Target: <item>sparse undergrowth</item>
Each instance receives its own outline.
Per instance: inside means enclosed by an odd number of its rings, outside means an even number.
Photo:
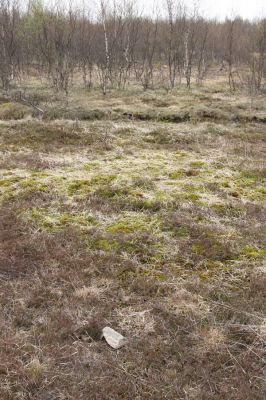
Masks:
[[[0,191],[1,195],[0,304],[0,400],[91,399],[199,399],[264,400],[266,396],[265,375],[266,306],[265,225],[265,125],[232,118],[228,108],[212,99],[221,117],[209,116],[200,104],[193,105],[193,117],[178,121],[159,117],[170,113],[169,108],[192,102],[188,94],[160,96],[154,93],[131,100],[123,97],[108,112],[105,103],[100,107],[94,98],[93,108],[98,114],[79,114],[69,105],[72,116],[62,112],[59,117],[78,121],[23,120],[2,111],[5,103],[0,104],[0,124],[1,161]],[[108,324],[130,338],[128,345],[115,353],[101,339],[101,330]],[[128,110],[140,102],[152,118],[137,118]],[[202,99],[212,101],[211,92]],[[201,97],[193,93],[194,102]]]

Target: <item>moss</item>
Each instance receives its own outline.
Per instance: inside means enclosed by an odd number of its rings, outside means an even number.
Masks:
[[[258,258],[266,255],[266,248],[259,249],[251,246],[246,246],[246,247],[242,249],[242,254],[250,258]]]
[[[249,199],[253,201],[261,201],[265,200],[266,190],[264,187],[256,187],[258,188],[250,189],[244,189],[243,192],[245,196]]]
[[[200,244],[193,244],[191,247],[191,251],[194,253],[199,254],[203,254],[204,250],[204,247]]]
[[[197,266],[197,269],[212,271],[227,271],[228,269],[227,265],[219,261],[214,260],[210,259],[206,259],[208,260],[205,260]]]
[[[128,208],[133,210],[134,211],[140,211],[149,210],[154,212],[159,210],[161,209],[163,205],[162,202],[159,201],[154,199],[134,198],[132,199],[131,199],[127,202]]]
[[[92,169],[92,167],[90,163],[84,163],[83,165],[83,169],[86,171],[91,171]]]
[[[195,185],[191,183],[188,183],[183,186],[183,187],[186,191],[186,192],[190,193],[194,193],[198,191],[203,191],[205,189],[203,185]]]
[[[185,200],[195,202],[201,199],[200,195],[197,194],[192,192],[191,193],[181,192],[178,197],[183,200]]]
[[[39,207],[40,208],[32,207],[26,210],[22,210],[19,215],[21,218],[27,222],[31,221],[38,225],[38,226],[46,228],[53,228],[56,224],[57,226],[58,222],[56,216],[51,213],[49,213],[49,210],[45,208]]]
[[[161,282],[166,282],[168,280],[168,276],[165,273],[161,272],[155,272],[154,275],[155,279]]]
[[[136,218],[132,219],[122,219],[115,222],[107,226],[106,231],[109,233],[126,233],[124,234],[140,231],[144,231],[149,229],[151,225],[148,225],[148,221],[147,220],[145,224],[145,219],[141,219]]]
[[[202,161],[198,160],[196,160],[192,162],[191,161],[190,165],[192,168],[196,168],[200,169],[204,167],[205,165],[206,167],[206,163]]]
[[[188,157],[188,153],[184,151],[180,151],[176,153],[175,152],[175,156],[178,160],[180,158],[184,158]]]
[[[83,169],[86,171],[90,171],[100,167],[101,163],[100,165],[100,162],[88,162],[83,164]]]
[[[104,175],[94,176],[91,180],[91,184],[101,185],[102,184],[107,184],[113,181],[117,178],[117,176],[116,174],[113,174],[109,175]]]
[[[189,232],[187,227],[183,226],[178,227],[175,231],[175,232],[178,236],[183,237],[188,236]]]
[[[10,176],[0,180],[0,190],[1,200],[5,200],[7,201],[15,197],[18,185],[22,178],[20,177],[14,176],[10,177]]]
[[[85,212],[81,214],[73,214],[65,213],[59,216],[58,218],[58,222],[62,225],[74,224],[80,226],[85,226],[92,225],[96,224],[96,218],[91,215]]]
[[[26,189],[32,191],[38,191],[45,192],[49,190],[49,188],[48,184],[45,183],[33,178],[28,178],[20,181],[19,186],[22,189]]]
[[[264,187],[259,187],[255,188],[255,191],[260,194],[265,195],[266,195],[266,188]]]
[[[88,227],[92,225],[96,225],[97,221],[95,217],[85,211],[81,213],[74,212],[72,213],[62,212],[48,208],[42,207],[38,208],[32,207],[25,210],[21,210],[19,215],[24,221],[28,222],[32,222],[41,228],[49,230],[56,231],[62,229],[68,225],[74,225],[81,228]]]
[[[209,275],[208,271],[200,271],[198,275],[201,280],[203,281],[207,281],[209,279]]]
[[[48,177],[50,176],[49,173],[45,172],[41,170],[34,170],[34,172],[32,172],[31,176],[34,177],[42,178],[43,177]]]
[[[0,179],[0,187],[6,188],[4,187],[9,187],[14,184],[20,181],[22,179],[19,177],[7,177],[9,178]]]
[[[101,240],[98,240],[92,244],[92,247],[98,250],[107,251],[114,251],[118,249],[119,247],[119,243],[115,240],[99,239]]]
[[[229,181],[225,180],[224,180],[219,184],[223,187],[226,188],[230,188],[231,186]]]
[[[148,190],[151,190],[155,188],[155,185],[152,179],[144,177],[139,176],[134,178],[132,183],[134,187],[141,188]]]
[[[91,191],[91,183],[89,180],[83,179],[78,179],[71,181],[68,186],[68,191],[69,195],[72,195],[78,193],[87,193]]]
[[[251,200],[256,201],[264,201],[266,197],[266,189],[263,187],[258,187],[251,190],[244,194]]]
[[[215,203],[210,206],[210,207],[220,213],[223,213],[225,210],[225,204],[219,203]]]
[[[40,224],[43,228],[50,229],[54,229],[59,226],[59,221],[57,219],[52,216],[44,216],[39,222],[39,226]]]
[[[95,190],[95,195],[105,198],[113,198],[127,196],[132,192],[130,188],[126,186],[122,187],[118,186],[105,185],[101,186]]]
[[[171,171],[169,174],[169,177],[172,179],[181,179],[184,175],[184,170],[180,169],[176,169],[178,170]]]
[[[240,179],[244,182],[248,183],[248,184],[256,182],[260,180],[261,178],[262,177],[253,172],[249,171],[242,171],[240,174]]]
[[[216,278],[218,274],[228,272],[228,266],[220,261],[210,260],[207,259],[198,265],[197,264],[197,269],[199,277],[203,280],[209,280],[212,278]]]

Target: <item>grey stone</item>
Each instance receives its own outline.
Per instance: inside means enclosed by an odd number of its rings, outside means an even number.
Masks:
[[[122,335],[113,329],[109,327],[105,327],[102,332],[102,336],[111,347],[115,349],[119,349],[120,348],[126,344],[126,338]]]

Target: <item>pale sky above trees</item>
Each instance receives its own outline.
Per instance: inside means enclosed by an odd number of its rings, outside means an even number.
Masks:
[[[216,17],[219,19],[223,19],[227,16],[230,17],[238,15],[244,18],[252,19],[257,18],[266,17],[266,0],[201,0],[196,2],[200,3],[200,8],[203,14],[207,17]],[[145,12],[151,13],[155,2],[155,9],[157,10],[163,8],[164,0],[137,0],[139,7]],[[184,4],[190,5],[193,4],[193,0],[183,0]]]

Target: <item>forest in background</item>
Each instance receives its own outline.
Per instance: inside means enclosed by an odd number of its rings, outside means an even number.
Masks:
[[[40,80],[47,78],[56,91],[62,91],[68,94],[73,84],[76,72],[81,72],[85,87],[99,86],[104,96],[110,88],[124,89],[129,83],[139,84],[144,90],[162,87],[170,89],[183,83],[189,87],[193,82],[201,86],[213,67],[226,73],[229,87],[233,91],[240,88],[255,94],[265,90],[266,66],[266,19],[262,18],[253,22],[237,17],[223,21],[204,19],[200,14],[198,5],[189,10],[178,0],[164,0],[164,15],[142,16],[131,0],[108,2],[104,0],[99,0],[97,7],[81,6],[66,7],[58,2],[53,5],[46,5],[40,0],[30,1],[26,7],[15,0],[0,0],[0,83],[5,92],[9,93],[12,86],[17,85],[26,77],[34,75]]]

